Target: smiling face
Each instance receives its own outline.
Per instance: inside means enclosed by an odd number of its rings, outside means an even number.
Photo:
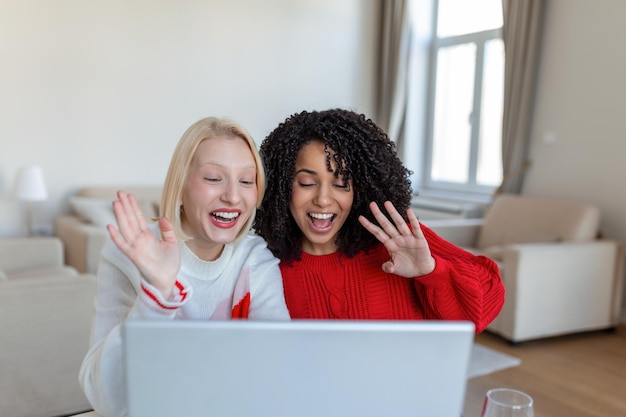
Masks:
[[[316,255],[330,254],[337,250],[336,238],[351,210],[354,194],[352,184],[345,182],[342,176],[336,178],[333,172],[329,172],[327,166],[327,156],[322,142],[315,140],[302,147],[298,154],[295,165],[295,175],[293,181],[291,201],[289,207],[293,217],[303,234],[302,248],[305,252]],[[334,171],[338,168],[334,161],[330,164]]]
[[[199,258],[206,260],[215,260],[220,254],[225,244],[234,241],[256,208],[257,195],[256,178],[256,163],[248,145],[242,138],[229,136],[208,139],[199,144],[194,155],[184,186],[182,197],[182,226],[185,233],[192,238],[186,244]]]

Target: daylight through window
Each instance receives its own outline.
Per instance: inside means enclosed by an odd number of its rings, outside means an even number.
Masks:
[[[435,15],[435,32],[431,53],[429,108],[426,158],[424,178],[427,188],[489,193],[500,184],[502,178],[501,157],[501,137],[504,73],[504,46],[502,40],[502,17],[501,0],[438,0]]]

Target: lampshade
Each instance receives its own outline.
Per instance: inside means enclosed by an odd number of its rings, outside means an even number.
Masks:
[[[43,173],[39,166],[26,166],[21,168],[18,172],[15,183],[15,194],[18,199],[26,201],[42,201],[47,199],[48,195],[44,180]]]

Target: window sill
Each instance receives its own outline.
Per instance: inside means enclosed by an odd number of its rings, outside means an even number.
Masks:
[[[411,205],[420,219],[438,219],[461,218],[479,218],[483,216],[486,208],[492,200],[492,195],[481,195],[429,190],[427,191],[421,191],[413,197]]]

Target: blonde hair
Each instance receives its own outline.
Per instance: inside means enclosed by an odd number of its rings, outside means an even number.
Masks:
[[[243,139],[248,145],[255,161],[256,167],[256,186],[258,195],[256,205],[257,209],[262,201],[265,189],[265,172],[255,142],[247,131],[235,122],[228,119],[213,117],[207,117],[196,122],[187,129],[179,141],[173,153],[164,184],[160,208],[160,216],[165,217],[172,223],[176,236],[182,240],[190,240],[189,236],[183,231],[181,215],[182,194],[193,158],[200,143],[217,137],[230,137]],[[255,217],[254,211],[235,239],[238,239],[250,230]]]

